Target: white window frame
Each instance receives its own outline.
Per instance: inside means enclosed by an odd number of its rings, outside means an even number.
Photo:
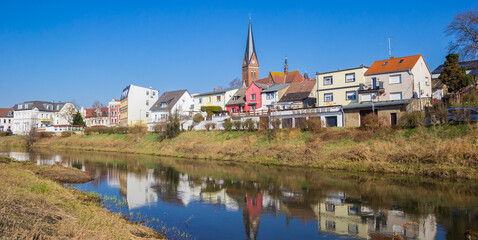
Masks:
[[[345,75],[345,81],[346,83],[351,82],[355,82],[355,73],[348,73],[346,74]],[[351,76],[349,75],[353,75],[353,80],[349,80],[348,81],[347,76]]]
[[[397,100],[402,100],[402,92],[394,92],[390,93],[390,100]],[[398,99],[397,98],[393,99],[392,96],[392,95],[396,96],[400,96],[399,97]]]
[[[333,93],[325,93],[324,96],[324,102],[333,102]],[[328,101],[327,98],[330,97],[330,98]]]
[[[323,78],[323,85],[333,85],[333,76],[326,76],[324,77]],[[329,81],[330,79],[330,83],[326,83]]]
[[[251,101],[256,100],[256,94],[251,94]]]
[[[361,95],[361,101],[368,101],[372,101],[372,94],[365,94]],[[364,99],[364,97],[365,97],[368,96],[369,98],[369,100],[368,99]]]
[[[398,75],[390,75],[389,78],[389,84],[398,84],[402,83],[401,74],[396,74]],[[394,77],[398,77],[399,82],[398,80],[398,82],[394,81],[391,80],[396,78]]]
[[[346,100],[350,100],[352,101],[357,99],[357,92],[355,91],[347,91],[346,94]],[[354,98],[352,99],[349,98],[349,94],[352,93],[353,93]]]

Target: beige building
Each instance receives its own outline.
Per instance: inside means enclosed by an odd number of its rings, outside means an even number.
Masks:
[[[358,103],[358,91],[361,85],[365,83],[365,73],[369,67],[363,65],[359,67],[334,71],[321,73],[317,73],[316,77],[318,91],[317,106],[322,107],[327,106],[348,105],[354,103]]]

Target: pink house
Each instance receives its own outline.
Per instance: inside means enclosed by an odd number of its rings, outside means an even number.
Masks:
[[[260,109],[262,106],[261,92],[263,88],[266,88],[266,86],[261,84],[259,84],[254,81],[247,89],[246,92],[246,102],[244,107],[244,111],[251,111]]]

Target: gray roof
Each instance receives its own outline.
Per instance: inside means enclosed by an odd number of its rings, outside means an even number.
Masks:
[[[228,91],[234,90],[237,88],[233,88],[229,89],[220,90],[209,92],[194,95],[197,96],[201,96],[215,94],[219,94],[226,93]]]
[[[268,92],[275,92],[280,90],[290,85],[290,83],[285,83],[287,84],[277,84],[273,85],[270,87],[262,91],[263,92],[267,93]]]
[[[151,111],[155,111],[162,110],[169,111],[176,104],[183,94],[187,92],[187,90],[177,90],[179,91],[174,91],[164,92],[161,96],[153,105],[150,109]],[[162,108],[162,103],[167,103],[167,106],[163,107]]]
[[[244,84],[234,95],[227,103],[226,106],[228,106],[245,105],[245,100],[247,87]],[[237,98],[237,100],[233,100],[236,98]]]
[[[27,101],[22,103],[16,104],[14,105],[13,110],[16,111],[31,110],[34,108],[36,108],[41,111],[54,112],[61,110],[61,108],[67,103],[63,102],[56,102],[36,101]],[[21,109],[20,110],[19,105],[23,105]],[[58,106],[60,106],[59,108],[58,110]]]
[[[408,104],[411,100],[412,99],[403,99],[401,100],[396,100],[382,101],[374,102],[374,107],[390,106],[397,105],[404,105]],[[349,109],[368,108],[372,108],[372,102],[361,102],[363,103],[359,103],[346,105],[343,106],[343,109]]]
[[[254,39],[253,38],[251,22],[250,21],[249,26],[247,39],[245,55],[246,65],[249,65],[251,59],[253,54],[255,53]],[[256,57],[257,59],[257,55],[256,53]]]
[[[457,63],[462,67],[466,67],[466,69],[471,71],[470,74],[474,75],[478,75],[478,60],[474,60],[470,61],[465,61]],[[440,74],[442,71],[444,67],[443,65],[439,65],[435,70],[433,70],[432,74]]]

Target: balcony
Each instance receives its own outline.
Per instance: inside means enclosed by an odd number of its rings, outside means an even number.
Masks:
[[[380,93],[384,93],[383,81],[379,81],[374,84],[370,83],[361,83],[358,91],[360,93],[376,93],[376,92]]]

